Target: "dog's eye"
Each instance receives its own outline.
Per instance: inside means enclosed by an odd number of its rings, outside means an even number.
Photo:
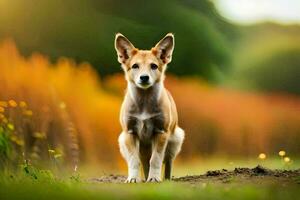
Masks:
[[[139,65],[137,64],[133,64],[132,67],[134,69],[138,69],[139,67]]]
[[[158,67],[156,64],[152,63],[151,64],[151,68],[152,70],[156,70]]]

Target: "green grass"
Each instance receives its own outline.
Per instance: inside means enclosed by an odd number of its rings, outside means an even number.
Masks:
[[[237,186],[229,185],[225,186],[209,185],[190,186],[190,185],[171,182],[166,182],[159,184],[109,184],[80,182],[74,182],[71,180],[50,181],[48,182],[36,180],[30,180],[27,179],[18,181],[10,180],[0,183],[0,195],[1,199],[28,199],[32,200],[37,199],[87,199],[91,200],[96,199],[176,199],[228,199],[232,200],[239,199],[287,199],[297,199],[300,194],[299,188],[293,187],[288,187],[280,188],[277,186],[263,186],[265,187],[250,185]]]
[[[94,172],[89,175],[82,175],[78,173],[64,173],[63,177],[54,175],[50,170],[39,170],[26,162],[16,171],[7,171],[0,173],[0,199],[20,199],[24,200],[28,199],[32,200],[39,199],[85,199],[89,200],[100,199],[141,199],[145,200],[150,199],[196,199],[215,200],[222,199],[234,200],[238,199],[249,200],[253,199],[257,200],[264,199],[270,199],[274,200],[278,199],[291,200],[297,199],[300,195],[299,185],[295,184],[286,185],[282,184],[256,184],[238,182],[233,179],[224,184],[220,184],[212,182],[194,184],[196,185],[168,181],[157,184],[150,184],[146,183],[134,184],[96,183],[95,182],[87,181],[88,177],[95,177],[102,176]],[[188,164],[184,166],[177,164],[176,176],[190,172],[189,174],[198,174],[206,169],[221,168],[231,168],[227,165],[239,167],[244,166],[251,167],[261,163],[255,160],[249,161],[231,161],[230,165],[227,160],[218,159],[214,160],[203,160]],[[270,159],[263,163],[271,168],[284,168],[279,159]],[[297,168],[299,162],[294,162],[291,168]]]
[[[100,199],[141,199],[145,200],[150,199],[189,199],[234,200],[238,199],[249,200],[253,199],[257,200],[264,199],[270,199],[274,200],[278,199],[293,200],[300,196],[300,191],[298,185],[289,185],[261,184],[257,185],[251,184],[236,184],[234,180],[225,184],[207,183],[202,183],[194,185],[185,183],[181,183],[170,181],[166,181],[162,183],[151,184],[147,183],[131,184],[100,183],[88,181],[77,173],[67,175],[63,178],[59,178],[53,175],[51,171],[47,170],[39,170],[26,163],[21,166],[20,170],[13,172],[6,171],[0,174],[0,199],[20,199],[24,200],[47,199],[85,199],[89,200]]]

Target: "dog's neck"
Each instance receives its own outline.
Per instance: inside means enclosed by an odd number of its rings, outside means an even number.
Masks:
[[[154,108],[155,107],[157,106],[159,101],[161,97],[161,94],[164,88],[163,82],[159,82],[155,83],[150,87],[146,89],[144,89],[137,87],[134,83],[130,82],[128,84],[128,92],[130,97],[135,104],[139,109],[140,110],[145,110],[145,108],[150,107]]]

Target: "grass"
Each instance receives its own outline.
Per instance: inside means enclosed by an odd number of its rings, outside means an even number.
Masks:
[[[166,181],[162,183],[156,184],[140,183],[142,184],[127,184],[105,183],[93,182],[84,177],[77,172],[60,177],[56,176],[49,170],[40,170],[25,162],[18,170],[13,172],[8,171],[0,173],[0,199],[28,199],[32,200],[37,199],[87,199],[91,200],[98,199],[141,199],[145,200],[150,199],[208,199],[216,200],[220,199],[224,200],[249,199],[253,199],[257,200],[264,199],[283,199],[287,200],[292,199],[297,199],[300,194],[299,185],[265,184],[239,184],[234,179],[225,184],[217,184],[212,182],[197,184],[180,183],[172,181]]]
[[[234,186],[234,185],[221,186],[213,185],[208,185],[192,186],[180,183],[166,182],[159,184],[111,184],[93,183],[81,181],[67,180],[58,180],[52,181],[25,179],[16,181],[14,177],[9,178],[11,179],[0,183],[0,193],[1,199],[32,199],[87,199],[91,200],[96,199],[215,199],[228,199],[232,200],[237,199],[296,199],[300,194],[299,188],[295,187],[286,187],[284,188],[271,185],[262,187],[253,185]]]

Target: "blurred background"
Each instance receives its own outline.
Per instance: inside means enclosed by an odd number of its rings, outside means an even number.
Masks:
[[[127,36],[139,49],[149,49],[167,33],[172,31],[175,35],[176,45],[172,62],[169,66],[166,86],[174,96],[178,108],[180,124],[186,131],[186,140],[177,163],[197,163],[192,166],[198,169],[213,158],[215,163],[214,167],[236,165],[245,162],[266,162],[263,160],[275,158],[280,150],[284,150],[291,160],[295,161],[300,151],[300,2],[296,0],[158,0],[149,1],[141,0],[122,1],[117,0],[0,0],[0,164],[2,168],[6,166],[15,166],[25,159],[39,165],[49,161],[66,166],[90,166],[107,171],[125,171],[125,164],[120,155],[117,144],[117,138],[121,130],[118,119],[119,111],[126,85],[113,45],[115,33],[120,32]],[[259,156],[260,160],[256,160],[261,153],[267,156]],[[193,172],[185,169],[184,173]]]

